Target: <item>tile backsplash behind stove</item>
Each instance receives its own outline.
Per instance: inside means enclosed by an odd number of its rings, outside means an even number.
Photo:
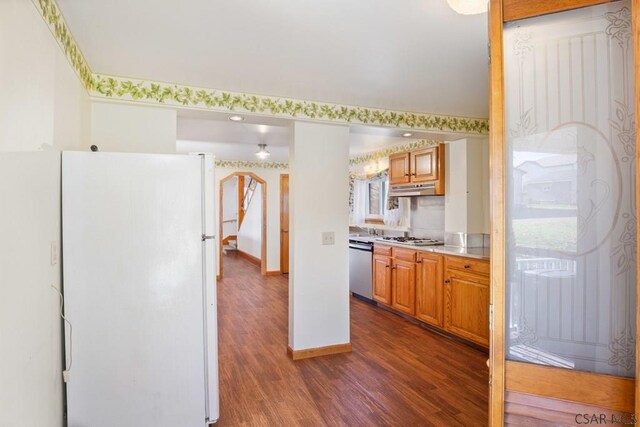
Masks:
[[[411,213],[410,218],[411,235],[417,237],[422,237],[440,240],[444,240],[445,216],[445,205],[444,196],[427,196],[425,197],[412,197],[410,204]]]

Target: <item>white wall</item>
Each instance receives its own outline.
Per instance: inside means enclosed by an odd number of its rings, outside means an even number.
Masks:
[[[176,153],[176,136],[177,114],[175,109],[116,103],[91,102],[91,144],[97,145],[100,151],[117,152],[162,153],[168,154]]]
[[[88,149],[90,117],[89,97],[74,71],[32,2],[21,0],[5,0],[0,2],[0,151],[36,150],[44,144],[55,146],[60,149]]]
[[[252,168],[248,169],[228,168],[215,168],[215,199],[218,204],[219,197],[220,181],[226,177],[236,172],[252,172],[261,178],[266,181],[267,193],[267,259],[266,263],[267,271],[280,271],[280,174],[289,174],[288,170]],[[219,208],[216,208],[216,221],[215,230],[219,230]]]
[[[348,179],[349,161],[348,157],[349,129],[345,126],[295,122],[290,155],[290,243],[289,320],[289,345],[294,351],[304,349],[349,343],[348,234]],[[322,245],[322,232],[335,232],[335,245]]]
[[[260,259],[262,258],[261,252],[262,242],[262,184],[257,184],[252,200],[245,214],[244,218],[237,235],[237,246],[239,250]],[[247,185],[248,185],[248,179],[244,178]]]
[[[55,150],[42,152],[0,153],[0,217],[0,426],[63,426],[62,347],[61,323],[59,315],[59,296],[51,285],[60,289],[61,275],[59,261],[52,266],[50,253],[52,241],[59,247],[60,237],[60,153]]]
[[[237,187],[238,183],[238,179],[235,177],[224,183],[223,199],[222,204],[223,215],[221,220],[230,220],[234,219],[237,220],[238,216],[238,191]],[[230,235],[237,235],[237,222],[228,222],[223,224],[223,232],[221,238],[225,238]]]
[[[489,195],[489,170],[488,139],[461,139],[447,144],[446,157],[445,224],[445,232],[454,233],[460,232],[470,234],[490,234]]]

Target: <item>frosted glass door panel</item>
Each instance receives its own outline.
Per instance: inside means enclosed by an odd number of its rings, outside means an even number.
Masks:
[[[633,377],[635,361],[636,224],[635,209],[635,135],[630,1],[622,1],[509,23],[504,31],[507,210],[507,359],[586,371]]]

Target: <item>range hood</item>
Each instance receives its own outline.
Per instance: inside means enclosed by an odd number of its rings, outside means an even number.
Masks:
[[[395,185],[391,185],[389,189],[389,196],[396,197],[430,196],[436,195],[436,187],[435,183],[424,183],[422,184],[411,184]]]

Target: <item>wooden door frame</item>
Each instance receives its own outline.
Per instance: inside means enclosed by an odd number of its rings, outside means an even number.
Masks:
[[[280,270],[282,274],[286,271],[287,275],[289,271],[288,265],[284,268],[285,266],[283,262],[283,241],[282,237],[283,227],[283,211],[282,209],[284,181],[286,176],[287,182],[287,194],[291,193],[290,192],[289,181],[289,174],[280,174],[280,227],[279,231],[280,245]],[[289,245],[289,240],[286,245],[288,246],[287,251],[288,252],[290,248]],[[289,226],[287,228],[287,233],[290,234]],[[288,206],[290,201],[287,201]],[[289,212],[289,209],[286,210]]]
[[[489,426],[504,426],[505,370],[505,354],[506,280],[505,249],[506,245],[505,192],[504,107],[503,34],[504,22],[609,2],[605,0],[543,0],[539,2],[533,2],[522,0],[489,0],[489,21],[490,61],[489,71],[490,131],[491,235],[491,301],[493,314],[492,318],[490,356],[490,381]],[[636,128],[640,122],[640,0],[631,0],[632,26],[632,37],[634,56],[635,112]],[[636,278],[636,369],[634,409],[636,414],[640,413],[640,328],[640,281]],[[640,216],[640,134],[636,130],[636,217]],[[636,265],[640,265],[640,227],[636,227],[637,254]]]
[[[219,252],[218,256],[219,262],[219,278],[223,278],[223,236],[223,206],[224,184],[225,183],[235,177],[246,176],[250,176],[262,185],[262,225],[261,229],[262,233],[261,244],[261,255],[260,266],[262,275],[267,275],[267,270],[266,266],[267,258],[267,251],[266,253],[267,242],[267,184],[265,180],[252,172],[234,172],[219,181],[219,240]]]

